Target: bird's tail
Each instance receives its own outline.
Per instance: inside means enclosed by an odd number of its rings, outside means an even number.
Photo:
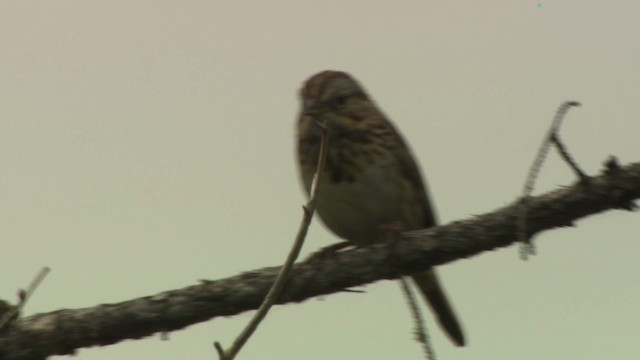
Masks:
[[[429,268],[429,270],[411,275],[411,276],[429,306],[435,314],[440,324],[452,341],[458,346],[465,346],[465,340],[462,328],[450,304],[434,270]]]

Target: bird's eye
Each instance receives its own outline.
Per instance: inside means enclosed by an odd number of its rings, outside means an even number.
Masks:
[[[346,104],[347,100],[347,96],[336,96],[333,101],[336,106],[342,106]]]

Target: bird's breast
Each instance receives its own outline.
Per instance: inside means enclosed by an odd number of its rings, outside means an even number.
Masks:
[[[349,176],[335,174],[336,168],[328,167],[321,180],[316,206],[317,213],[329,229],[340,237],[357,244],[363,244],[371,242],[384,235],[383,229],[385,225],[397,222],[408,224],[415,222],[412,218],[420,212],[418,204],[411,196],[414,192],[409,188],[410,184],[404,181],[399,170],[393,161],[379,161],[374,164],[366,165],[348,173]],[[309,192],[312,175],[305,180],[305,186]]]

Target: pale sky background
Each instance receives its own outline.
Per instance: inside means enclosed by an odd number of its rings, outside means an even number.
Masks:
[[[608,155],[618,155],[622,163],[639,161],[640,27],[638,1],[358,1],[77,1],[0,1],[0,298],[14,302],[17,288],[25,287],[44,264],[53,270],[27,307],[26,314],[123,301],[281,263],[298,228],[304,199],[294,165],[294,119],[298,110],[297,90],[308,76],[325,69],[345,70],[357,77],[406,136],[426,174],[441,221],[447,222],[490,211],[509,203],[519,195],[530,163],[559,103],[576,99],[585,105],[570,112],[562,132],[566,144],[585,170],[594,175]],[[544,233],[536,238],[539,255],[524,263],[515,246],[440,267],[440,272],[470,339],[468,348],[454,348],[428,317],[433,342],[440,359],[637,359],[640,353],[639,214],[613,211],[578,222],[577,227]],[[275,308],[238,359],[421,359],[421,348],[410,339],[412,325],[397,283],[386,281],[366,286],[367,294],[342,294]],[[229,345],[252,313],[210,321],[171,334],[168,342],[157,336],[102,348],[82,349],[74,359],[216,359],[212,341]],[[573,175],[553,152],[540,176],[537,194],[573,183]],[[312,226],[304,254],[336,241],[317,221]]]

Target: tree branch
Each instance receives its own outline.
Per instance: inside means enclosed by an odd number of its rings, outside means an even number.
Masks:
[[[260,305],[280,267],[271,267],[248,272],[222,280],[205,281],[201,284],[115,304],[100,305],[90,308],[56,311],[18,319],[0,332],[0,359],[7,360],[43,359],[50,355],[72,354],[78,348],[113,344],[126,339],[138,339],[159,332],[174,331],[196,323],[222,316],[228,316],[255,309]],[[342,291],[346,288],[362,285],[383,279],[393,279],[433,266],[476,255],[482,252],[509,245],[517,241],[518,201],[512,205],[470,219],[432,228],[404,233],[404,241],[376,244],[343,252],[311,262],[300,263],[294,266],[288,283],[278,303],[300,302],[308,298]],[[633,201],[640,198],[640,162],[621,167],[611,159],[603,174],[565,188],[529,199],[527,215],[527,231],[529,236],[557,227],[570,226],[578,219],[611,209],[634,209]]]

